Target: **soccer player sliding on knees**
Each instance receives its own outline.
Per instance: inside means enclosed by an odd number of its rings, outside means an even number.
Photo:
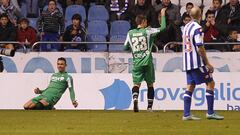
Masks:
[[[38,88],[34,89],[35,94],[40,94],[40,95],[32,99],[25,104],[24,107],[25,110],[49,110],[53,109],[55,104],[59,101],[61,97],[68,87],[70,93],[70,97],[72,102],[72,105],[76,108],[78,105],[77,101],[75,99],[75,95],[73,85],[73,80],[71,76],[65,71],[67,65],[66,63],[66,59],[61,57],[62,58],[58,58],[57,63],[57,67],[59,72],[55,73],[51,76],[51,80],[49,85],[48,86],[45,90],[41,90]]]
[[[151,112],[152,112],[152,109],[154,97],[154,88],[153,84],[155,81],[155,75],[154,66],[152,60],[152,49],[154,40],[157,34],[161,31],[166,28],[166,21],[165,14],[166,8],[161,9],[161,24],[160,22],[161,27],[159,28],[151,28],[147,27],[147,20],[146,16],[140,15],[137,16],[135,20],[137,25],[137,28],[129,31],[124,45],[124,49],[126,50],[130,50],[132,51],[133,59],[133,68],[132,73],[133,83],[134,85],[132,89],[133,103],[133,108],[134,112],[139,112],[138,103],[139,87],[140,89],[141,83],[141,82],[145,80],[147,84],[148,88],[147,99],[148,97],[148,105],[147,110]]]
[[[184,98],[184,116],[181,118],[184,120],[199,120],[201,119],[197,117],[190,114],[190,111],[192,94],[195,88],[195,86],[204,83],[206,84],[206,96],[208,109],[206,114],[206,118],[209,119],[223,120],[224,118],[223,116],[217,115],[214,111],[214,91],[215,83],[213,79],[212,74],[214,70],[213,66],[209,63],[204,46],[203,39],[203,35],[202,28],[199,24],[201,19],[202,14],[200,8],[196,7],[195,7],[191,9],[190,15],[192,19],[192,21],[187,24],[184,28],[183,35],[183,70],[186,71],[187,81],[187,90],[185,91]]]

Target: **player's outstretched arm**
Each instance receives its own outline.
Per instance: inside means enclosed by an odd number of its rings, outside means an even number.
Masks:
[[[212,73],[214,70],[213,66],[211,65],[207,57],[206,52],[204,46],[199,46],[198,48],[198,52],[201,57],[206,65],[206,67],[210,70],[208,71]]]
[[[73,84],[73,80],[71,76],[70,75],[68,79],[67,79],[69,91],[70,92],[70,96],[72,103],[75,108],[79,105],[78,104],[75,98],[75,94]]]

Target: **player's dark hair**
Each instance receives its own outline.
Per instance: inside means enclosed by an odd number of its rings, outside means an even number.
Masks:
[[[209,10],[205,13],[205,16],[207,19],[208,15],[213,15],[211,14],[215,15],[215,11]]]
[[[137,25],[143,24],[142,23],[143,21],[148,19],[147,18],[147,17],[143,15],[137,15],[135,21]]]
[[[211,2],[217,1],[221,4],[222,4],[222,0],[214,0]]]
[[[56,6],[57,4],[56,0],[49,0],[48,2],[48,6],[50,2],[54,2]]]
[[[194,4],[192,2],[188,2],[186,5],[186,9],[188,6],[192,6],[193,8]]]
[[[66,62],[66,59],[62,57],[58,58],[58,61],[64,61],[66,63],[64,64],[68,64]]]

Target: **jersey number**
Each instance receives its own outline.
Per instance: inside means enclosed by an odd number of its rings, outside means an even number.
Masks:
[[[132,48],[133,52],[142,51],[148,50],[147,49],[147,42],[146,37],[142,36],[138,37],[133,37],[132,40],[132,44],[133,44]]]

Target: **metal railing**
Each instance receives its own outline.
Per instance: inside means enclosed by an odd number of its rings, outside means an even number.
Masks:
[[[206,42],[208,43],[204,43],[204,45],[238,45],[239,44],[240,46],[240,42]],[[168,42],[168,43],[164,45],[163,52],[165,53],[167,49],[168,46],[173,44],[176,45],[182,45],[182,42]]]
[[[30,43],[23,42],[11,41],[0,41],[0,46],[1,46],[5,44],[14,44],[22,48],[23,48],[24,53],[28,52],[27,51],[27,49],[25,45]]]
[[[60,41],[58,42],[54,41],[56,42],[49,41],[51,42],[47,41],[38,41],[40,42],[35,42],[32,46],[31,51],[33,51],[35,47],[36,48],[38,45],[43,44],[107,44],[107,50],[109,53],[109,44],[124,44],[124,42],[68,42]],[[153,45],[156,50],[157,53],[159,51],[157,46],[154,44]]]

